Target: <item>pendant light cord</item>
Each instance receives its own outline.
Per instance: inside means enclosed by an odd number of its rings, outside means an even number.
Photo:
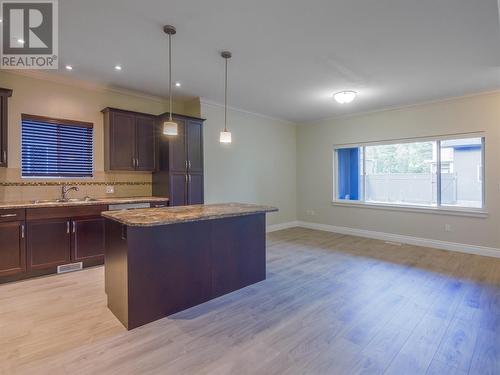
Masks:
[[[224,132],[227,132],[227,100],[228,82],[228,58],[225,58],[225,105],[224,124]]]
[[[172,75],[172,71],[171,50],[171,34],[169,34],[169,120],[172,121]]]

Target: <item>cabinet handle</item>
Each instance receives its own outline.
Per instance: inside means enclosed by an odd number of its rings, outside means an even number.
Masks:
[[[71,233],[70,232],[70,221],[67,221],[67,234]]]
[[[187,184],[188,180],[188,176],[186,173],[185,177],[185,181]]]
[[[24,224],[21,224],[21,238],[24,239],[25,237],[25,228]]]
[[[4,150],[2,153],[2,163],[6,162],[7,160],[7,151]]]
[[[189,161],[185,160],[185,168],[187,171],[188,167],[188,162]]]
[[[72,231],[75,235],[76,233],[76,223],[74,220],[72,223],[73,230]]]
[[[188,164],[188,168],[191,169],[191,162],[189,159]]]
[[[16,214],[3,214],[1,215],[0,216],[2,218],[16,217],[18,215]]]

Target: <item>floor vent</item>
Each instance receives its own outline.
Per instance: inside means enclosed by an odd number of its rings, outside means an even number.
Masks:
[[[57,267],[57,272],[58,274],[82,270],[83,266],[83,263],[81,262],[77,262],[79,263],[73,263],[69,264],[61,265]]]

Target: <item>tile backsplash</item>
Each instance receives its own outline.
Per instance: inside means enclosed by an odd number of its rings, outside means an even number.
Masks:
[[[151,173],[117,173],[95,172],[93,179],[25,179],[20,177],[20,170],[12,168],[2,168],[0,171],[0,201],[4,202],[23,201],[27,201],[39,199],[52,199],[60,197],[62,185],[77,185],[80,191],[71,191],[68,196],[78,198],[88,196],[97,198],[108,197],[119,197],[152,196],[152,177]],[[106,193],[106,186],[113,186],[114,190],[113,194]]]

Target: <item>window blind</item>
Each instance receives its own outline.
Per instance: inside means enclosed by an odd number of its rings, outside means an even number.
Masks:
[[[23,116],[22,123],[22,177],[93,177],[93,127],[85,122],[80,125],[75,123],[65,124],[64,120],[56,121],[51,119],[46,121],[30,117]]]

